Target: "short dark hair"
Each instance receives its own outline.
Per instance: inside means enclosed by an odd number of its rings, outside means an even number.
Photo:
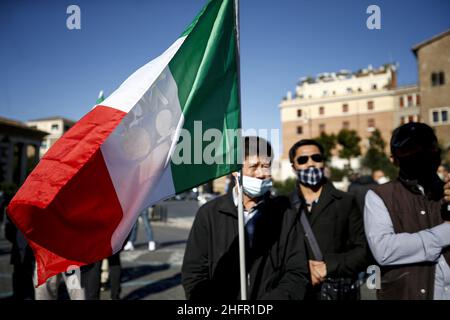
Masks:
[[[244,147],[244,159],[245,159],[249,156],[254,156],[252,155],[261,156],[267,156],[271,158],[272,158],[272,149],[271,145],[268,141],[263,138],[256,136],[247,136],[243,138]]]
[[[289,158],[291,163],[294,163],[294,160],[297,149],[303,146],[308,145],[313,145],[317,147],[320,151],[321,155],[324,156],[324,149],[322,145],[318,142],[316,140],[310,139],[303,139],[299,141],[298,141],[290,148],[289,153]]]

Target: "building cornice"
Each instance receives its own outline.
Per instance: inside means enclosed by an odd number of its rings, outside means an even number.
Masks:
[[[417,52],[423,47],[428,45],[449,35],[450,35],[450,29],[449,29],[424,41],[412,47],[413,54],[417,56]]]

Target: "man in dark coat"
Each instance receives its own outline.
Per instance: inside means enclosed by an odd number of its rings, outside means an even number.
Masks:
[[[246,256],[248,299],[302,299],[307,285],[307,264],[303,236],[299,231],[298,218],[295,211],[291,210],[289,200],[284,197],[270,198],[271,179],[270,168],[272,158],[270,144],[263,139],[255,137],[246,137],[244,141],[243,192],[244,220],[246,224]],[[199,209],[188,239],[182,270],[182,282],[188,299],[197,300],[235,300],[240,298],[239,254],[237,197],[236,186],[233,192],[210,201]],[[268,153],[260,152],[265,149]]]
[[[383,184],[389,182],[389,180],[381,169],[377,169],[372,172],[372,175],[366,175],[359,177],[354,181],[350,185],[347,192],[355,197],[356,201],[361,212],[364,212],[365,198],[366,195],[369,190],[378,185]]]
[[[365,271],[368,261],[367,243],[365,237],[362,216],[354,196],[336,189],[331,182],[324,177],[324,165],[323,148],[317,141],[305,139],[297,142],[290,150],[289,155],[292,166],[298,177],[298,184],[296,189],[291,195],[291,203],[299,202],[304,210],[323,257],[323,261],[318,261],[308,244],[309,267],[312,285],[307,292],[307,298],[316,299],[324,299],[321,290],[324,282],[339,281],[350,284],[355,284],[359,273]],[[355,299],[359,297],[357,290],[349,290],[347,294],[340,295],[337,299]]]

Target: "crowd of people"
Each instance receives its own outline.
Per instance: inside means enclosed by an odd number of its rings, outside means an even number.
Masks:
[[[441,164],[441,151],[433,130],[424,123],[409,123],[399,127],[393,132],[390,144],[392,159],[399,169],[398,177],[389,182],[382,171],[376,170],[368,181],[353,183],[348,193],[337,190],[325,175],[324,148],[316,140],[301,140],[294,144],[289,151],[289,159],[298,181],[289,197],[270,195],[271,179],[270,169],[272,158],[271,145],[260,137],[245,137],[242,176],[248,299],[356,300],[360,298],[359,281],[369,265],[379,265],[381,269],[381,284],[377,291],[377,299],[450,299],[450,215],[448,205],[450,201],[450,177]],[[193,300],[233,300],[241,298],[238,235],[238,190],[236,185],[228,194],[212,200],[199,209],[188,239],[182,269],[182,281],[187,298]]]
[[[248,299],[321,300],[360,300],[360,286],[369,265],[379,265],[381,272],[381,284],[377,291],[377,299],[450,299],[450,186],[448,169],[441,164],[441,152],[436,136],[430,127],[421,123],[409,123],[399,127],[393,132],[390,144],[392,160],[399,169],[398,176],[390,182],[382,170],[374,170],[372,176],[356,178],[346,192],[336,189],[326,174],[326,160],[323,146],[317,141],[308,139],[296,142],[289,150],[289,160],[298,182],[289,196],[275,196],[271,194],[272,185],[271,168],[273,155],[270,143],[261,137],[245,137],[243,143],[244,162],[241,173],[232,173],[233,182],[227,193],[206,203],[198,210],[187,241],[182,268],[182,284],[188,300],[235,300],[241,298],[238,214],[239,188],[242,184],[242,201],[245,229],[246,290]],[[15,299],[31,299],[42,300],[57,299],[59,284],[65,282],[70,300],[100,300],[102,261],[52,277],[39,287],[34,288],[33,279],[36,272],[33,254],[21,232],[7,220],[5,232],[7,239],[12,242],[11,263],[14,267],[12,279]],[[107,259],[111,292],[110,299],[120,299],[121,262],[119,252]],[[140,215],[146,231],[149,251],[157,249],[146,209]],[[138,220],[124,246],[124,250],[134,250]]]

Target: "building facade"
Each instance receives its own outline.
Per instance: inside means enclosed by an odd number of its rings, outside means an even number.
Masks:
[[[5,118],[0,118],[0,183],[13,183],[18,187],[24,182],[27,175],[39,161],[39,151],[43,138],[49,133],[28,127],[25,123]]]
[[[420,93],[422,98],[421,117],[423,121],[433,127],[441,144],[445,147],[450,147],[450,121],[449,117],[450,111],[450,30],[446,31],[413,47],[413,51],[417,58]]]
[[[335,73],[327,73],[321,74],[314,78],[309,77],[301,79],[293,96],[289,91],[279,106],[281,119],[283,150],[277,174],[281,181],[293,175],[288,156],[289,148],[297,141],[303,139],[313,139],[319,137],[322,132],[328,134],[338,134],[341,129],[355,130],[361,138],[360,146],[363,155],[368,147],[368,138],[375,129],[379,129],[384,140],[388,142],[394,128],[403,123],[414,121],[420,121],[420,109],[421,99],[418,87],[414,85],[397,87],[396,67],[390,63],[378,68],[369,67],[353,73],[345,70]],[[342,168],[347,164],[347,160],[337,158],[338,149],[332,151],[331,165],[338,168]],[[359,168],[359,159],[352,159],[352,168]]]
[[[40,148],[40,157],[42,157],[59,138],[75,124],[75,122],[71,120],[61,117],[49,117],[51,118],[46,118],[31,120],[27,121],[27,125],[32,128],[47,132],[49,133],[44,139]]]
[[[420,113],[421,113],[421,97],[419,87],[416,85],[410,85],[397,88],[394,93],[395,95],[395,99],[394,103],[395,107],[394,114],[394,128],[406,123],[411,122],[421,122],[422,120]]]

